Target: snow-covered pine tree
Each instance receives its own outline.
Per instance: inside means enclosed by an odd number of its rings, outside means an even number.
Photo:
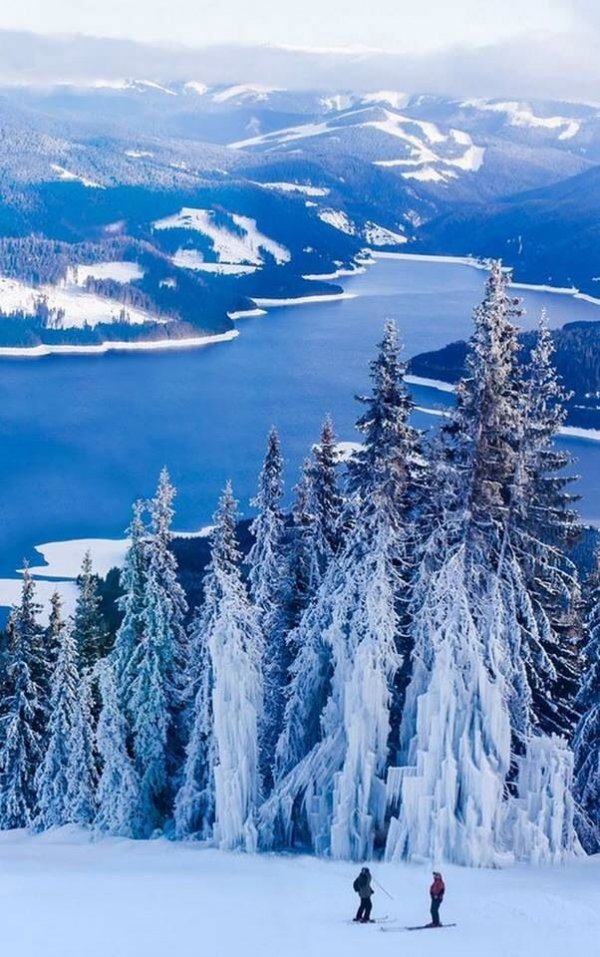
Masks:
[[[190,731],[185,754],[182,782],[175,800],[174,811],[175,832],[178,839],[195,838],[206,840],[211,837],[215,818],[214,743],[212,704],[213,676],[207,638],[217,608],[218,582],[215,574],[216,554],[219,549],[214,540],[221,530],[213,531],[212,558],[204,580],[204,603],[196,612],[190,630],[190,659],[188,667],[189,684],[188,691],[190,704],[187,712]]]
[[[215,530],[212,537],[212,559],[205,587],[205,601],[197,621],[197,641],[205,641],[209,655],[209,670],[205,666],[205,657],[202,648],[196,659],[198,666],[193,734],[189,744],[184,789],[179,799],[180,820],[193,821],[192,827],[204,834],[214,811],[213,838],[218,847],[228,849],[241,848],[252,852],[256,847],[256,816],[261,796],[262,784],[260,775],[259,732],[263,703],[261,664],[263,657],[262,639],[256,613],[250,602],[240,569],[240,559],[236,539],[236,505],[229,482],[221,498],[215,518]],[[207,769],[213,780],[207,780]]]
[[[266,844],[309,838],[317,852],[344,858],[365,859],[380,840],[385,816],[385,777],[388,764],[394,682],[404,650],[399,641],[397,601],[408,586],[410,526],[421,475],[418,434],[408,421],[412,406],[404,382],[394,325],[388,322],[376,360],[371,364],[372,395],[362,400],[367,408],[357,423],[365,442],[351,469],[352,519],[344,544],[327,569],[315,601],[303,617],[298,630],[299,655],[294,666],[284,732],[278,746],[281,761],[291,752],[293,763],[261,811],[261,835]]]
[[[569,454],[555,444],[555,439],[564,420],[566,395],[560,384],[552,359],[555,346],[543,313],[528,366],[523,411],[524,422],[518,482],[511,517],[512,542],[533,607],[538,629],[525,628],[523,650],[532,697],[532,724],[544,734],[558,734],[570,739],[576,719],[574,703],[578,682],[578,650],[575,637],[579,631],[579,590],[577,569],[566,553],[580,534],[577,514],[573,507],[577,497],[568,490],[574,476],[564,473],[571,462]]]
[[[308,495],[307,506],[312,518],[314,529],[313,533],[315,557],[322,575],[333,555],[337,553],[342,538],[341,519],[343,504],[343,499],[338,485],[336,439],[331,419],[327,415],[322,426],[319,440],[312,450],[312,457],[307,464],[306,471],[308,482],[307,491]]]
[[[11,610],[7,629],[9,642],[6,672],[4,678],[0,722],[2,745],[0,752],[0,829],[31,827],[36,813],[35,775],[41,758],[41,739],[45,718],[40,687],[35,678],[41,671],[39,655],[40,637],[43,633],[37,621],[40,608],[35,599],[35,585],[27,568],[24,569],[20,604]]]
[[[144,604],[147,567],[147,555],[145,543],[148,533],[143,521],[144,503],[139,500],[133,505],[133,517],[127,532],[130,542],[120,574],[119,582],[123,593],[118,600],[118,606],[123,616],[115,637],[115,641],[110,655],[113,669],[117,695],[122,713],[132,719],[129,709],[131,686],[133,679],[132,664],[136,648],[142,639],[144,622]]]
[[[187,640],[184,623],[187,606],[185,596],[177,578],[177,562],[170,548],[174,490],[165,469],[160,476],[156,494],[150,503],[151,533],[144,546],[147,564],[144,580],[142,636],[135,649],[131,664],[132,681],[129,711],[133,717],[132,731],[135,766],[139,780],[140,806],[138,819],[141,836],[147,836],[164,826],[170,812],[176,772],[180,765],[184,750],[183,701]]]
[[[68,785],[67,796],[68,813],[72,822],[81,825],[88,825],[92,823],[96,808],[97,760],[95,741],[95,721],[93,703],[93,684],[96,680],[90,672],[81,673],[79,668],[79,683],[76,696],[71,735],[71,745],[67,770]]]
[[[470,342],[466,376],[457,389],[457,407],[448,426],[444,427],[432,471],[431,499],[426,510],[428,528],[412,599],[412,671],[401,722],[399,763],[388,775],[388,800],[392,813],[386,849],[388,859],[422,856],[478,865],[494,862],[502,848],[503,824],[502,797],[511,762],[511,707],[527,709],[527,688],[520,663],[520,631],[505,607],[503,546],[522,429],[516,331],[512,321],[519,304],[506,293],[507,278],[498,263],[493,263],[484,300],[475,312],[475,329]]]
[[[103,660],[97,667],[100,692],[102,704],[97,727],[97,745],[100,758],[101,768],[97,791],[97,809],[94,825],[99,832],[126,837],[137,837],[143,830],[138,821],[139,803],[139,783],[134,767],[127,750],[127,728],[125,719],[120,709],[111,661]]]
[[[600,849],[600,553],[596,557],[596,567],[584,589],[586,616],[586,641],[583,649],[584,673],[577,701],[581,714],[574,738],[575,764],[575,792],[578,804],[578,832],[583,845],[588,853],[597,853]]]
[[[518,851],[532,857],[556,857],[573,849],[570,759],[563,742],[551,735],[532,737],[537,722],[526,660],[544,655],[540,610],[515,542],[520,519],[534,500],[530,478],[543,476],[544,463],[532,453],[549,447],[539,439],[544,428],[550,429],[547,409],[529,408],[528,389],[515,358],[518,347],[513,319],[519,304],[506,293],[507,276],[495,262],[487,284],[484,302],[476,311],[465,379],[458,386],[456,412],[443,431],[433,471],[436,493],[428,510],[430,531],[426,538],[412,606],[414,643],[413,669],[401,726],[401,766],[389,772],[388,794],[392,815],[386,851],[388,858],[432,856],[478,865],[495,862],[506,850],[506,820],[523,822]],[[514,797],[503,805],[506,783],[513,779]],[[547,758],[553,773],[549,777],[541,766]],[[552,817],[545,813],[552,799],[556,807]],[[545,793],[531,793],[536,781]],[[562,835],[557,843],[557,821]]]
[[[313,448],[311,457],[302,464],[300,479],[295,489],[295,496],[288,529],[287,568],[287,603],[286,616],[288,628],[286,637],[288,664],[288,685],[292,674],[293,665],[300,650],[298,626],[302,617],[315,595],[330,561],[339,549],[343,533],[342,527],[343,497],[338,485],[336,443],[331,420],[327,416],[323,424],[319,441]],[[275,774],[279,774],[282,757],[284,765],[290,761],[283,743],[277,748]]]
[[[88,550],[83,558],[80,574],[77,580],[79,590],[73,618],[73,634],[75,639],[80,665],[82,671],[93,667],[96,662],[107,653],[109,637],[106,626],[100,611],[100,599],[98,591],[98,577],[93,571],[91,554]]]
[[[294,490],[294,497],[287,534],[288,541],[287,554],[287,602],[286,617],[289,629],[286,638],[288,645],[288,656],[290,664],[295,659],[296,651],[294,636],[294,630],[298,624],[302,615],[315,593],[321,578],[321,567],[315,544],[315,530],[314,515],[311,510],[310,496],[311,492],[309,474],[312,463],[307,459],[302,465],[300,478]]]
[[[68,794],[70,785],[69,775],[73,768],[72,754],[73,742],[73,731],[78,690],[79,677],[76,646],[71,628],[59,619],[60,609],[59,603],[53,602],[53,632],[58,644],[58,654],[52,675],[49,705],[49,715],[42,760],[37,770],[35,780],[37,795],[38,811],[35,824],[41,830],[63,825],[71,822]]]
[[[50,675],[52,675],[57,661],[64,625],[64,621],[62,611],[63,603],[59,593],[56,589],[52,594],[50,600],[50,608],[48,625],[45,631],[44,641],[43,641],[48,670]]]
[[[215,819],[215,747],[213,704],[214,675],[208,638],[218,624],[227,585],[238,578],[241,558],[236,539],[236,513],[230,487],[227,486],[214,517],[210,539],[211,557],[203,578],[203,601],[196,610],[190,628],[190,654],[187,671],[186,697],[188,704],[186,719],[190,732],[187,744],[182,783],[175,802],[175,827],[178,838],[210,839]]]
[[[289,625],[287,613],[289,588],[289,558],[285,537],[284,518],[281,508],[283,492],[283,463],[277,431],[273,427],[268,436],[265,459],[259,476],[258,491],[251,504],[259,510],[249,529],[255,540],[248,556],[250,594],[256,609],[263,638],[264,657],[262,667],[264,694],[264,705],[261,717],[260,736],[261,774],[265,791],[269,791],[272,786],[276,744],[282,728],[289,657],[286,636]]]

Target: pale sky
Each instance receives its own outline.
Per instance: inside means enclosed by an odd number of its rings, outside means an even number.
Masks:
[[[202,46],[218,43],[273,44],[307,47],[363,47],[396,52],[410,51],[415,53],[456,46],[471,46],[499,42],[517,34],[556,33],[585,28],[587,20],[597,23],[600,0],[376,0],[372,3],[365,0],[17,0],[0,4],[0,28],[29,30],[41,33],[82,33],[95,36],[124,37],[145,41],[162,41]]]

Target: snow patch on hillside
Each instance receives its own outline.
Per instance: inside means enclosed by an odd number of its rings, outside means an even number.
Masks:
[[[272,143],[276,145],[283,145],[296,140],[300,140],[330,133],[332,128],[327,122],[321,122],[319,123],[310,123],[284,129],[253,137],[230,144],[230,148],[235,149],[240,149]]]
[[[221,275],[238,275],[251,274],[257,270],[258,266],[245,264],[222,262],[206,262],[197,250],[180,248],[171,259],[172,263],[177,267]]]
[[[277,92],[283,92],[282,88],[260,84],[238,84],[219,91],[212,95],[213,102],[218,103],[224,103],[234,99],[248,100],[261,102],[267,100],[270,95]]]
[[[323,187],[317,187],[310,185],[285,182],[272,182],[268,183],[259,183],[262,188],[284,192],[298,193],[304,195],[322,197],[329,195],[330,189]]]
[[[86,187],[102,189],[106,188],[102,184],[72,172],[59,164],[51,163],[50,166],[54,173],[56,173],[60,180],[73,182],[75,181],[80,183]]]
[[[368,222],[365,226],[363,232],[365,240],[369,245],[374,246],[400,245],[405,243],[409,240],[402,233],[396,232],[372,222]]]
[[[212,243],[217,262],[221,263],[259,265],[263,263],[262,253],[268,253],[280,264],[289,261],[291,257],[288,249],[260,232],[254,219],[236,214],[226,214],[232,225],[228,227],[227,221],[217,221],[213,210],[188,207],[184,207],[177,213],[154,222],[153,227],[158,230],[171,229],[186,229],[199,232],[208,237]]]
[[[362,98],[362,103],[369,104],[386,103],[394,109],[403,109],[408,103],[410,99],[410,95],[400,91],[380,90],[368,94]]]
[[[185,83],[185,89],[191,91],[199,96],[203,96],[209,91],[209,86],[203,83],[196,81],[189,81]]]
[[[147,150],[137,149],[125,149],[125,155],[131,158],[149,158],[154,155],[151,151]]]
[[[321,97],[319,102],[325,111],[334,112],[341,112],[350,108],[354,101],[352,95],[345,93],[340,93],[322,97]]]
[[[86,325],[94,326],[100,323],[109,323],[123,319],[131,324],[167,321],[145,311],[83,290],[77,282],[67,280],[57,286],[47,285],[35,287],[15,279],[0,277],[0,310],[7,314],[22,312],[28,315],[35,314],[40,302],[44,302],[53,315],[55,328],[81,328]]]
[[[72,284],[84,286],[88,278],[101,280],[108,279],[125,284],[143,277],[144,271],[138,263],[126,261],[107,261],[90,264],[80,264],[70,267],[67,272],[66,285]]]
[[[463,102],[461,106],[474,108],[485,111],[504,113],[510,125],[517,127],[542,128],[554,131],[560,131],[557,139],[564,140],[571,139],[579,132],[581,125],[577,119],[557,115],[545,117],[536,115],[530,105],[516,101],[490,101],[478,99],[472,99]]]
[[[375,161],[375,165],[388,168],[399,167],[412,167],[400,175],[407,179],[413,179],[425,182],[442,182],[456,178],[455,168],[465,172],[477,172],[483,164],[486,148],[475,145],[470,135],[462,130],[452,129],[443,137],[444,151],[434,151],[430,145],[432,130],[425,131],[428,142],[409,132],[400,125],[395,128],[401,132],[408,147],[408,154],[400,159]],[[424,124],[430,128],[434,124]],[[432,127],[439,133],[438,127]],[[440,142],[439,138],[433,142]]]
[[[340,210],[326,209],[319,211],[318,215],[319,219],[332,227],[349,235],[354,235],[356,232],[356,228],[345,212]]]

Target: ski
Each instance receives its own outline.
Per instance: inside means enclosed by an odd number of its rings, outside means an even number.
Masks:
[[[434,927],[430,925],[423,925],[399,927],[381,927],[380,930],[384,932],[404,932],[421,930],[426,929],[439,929],[458,926],[456,923],[439,924],[439,927]]]
[[[397,919],[396,918],[392,918],[387,915],[379,918],[373,919],[366,923],[379,924],[390,923]],[[349,919],[344,922],[350,924],[362,924],[363,922],[352,919]]]

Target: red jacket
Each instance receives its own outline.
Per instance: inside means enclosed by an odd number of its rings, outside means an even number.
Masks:
[[[443,880],[441,876],[435,878],[430,888],[430,894],[433,899],[437,899],[441,900],[443,898],[445,891],[445,885]]]

